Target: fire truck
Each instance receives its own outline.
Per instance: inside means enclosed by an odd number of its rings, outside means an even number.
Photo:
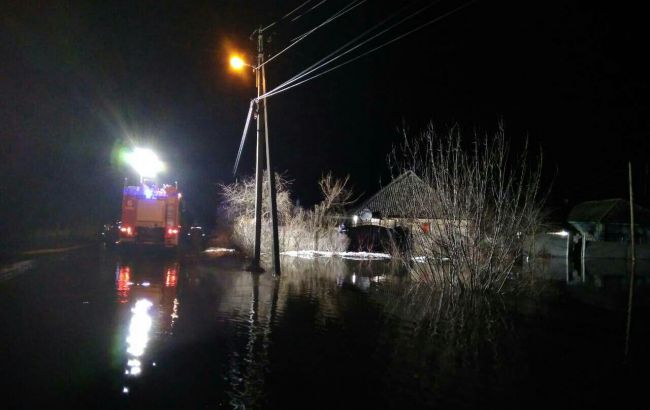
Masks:
[[[174,248],[178,246],[180,233],[180,203],[182,195],[178,190],[177,185],[170,185],[164,184],[160,186],[149,180],[142,180],[140,184],[135,186],[129,186],[125,183],[123,193],[121,222],[119,228],[119,238],[117,242],[120,245],[132,244],[141,245],[157,245],[169,248]]]

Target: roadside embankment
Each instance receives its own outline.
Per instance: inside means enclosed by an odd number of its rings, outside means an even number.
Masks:
[[[25,244],[17,245],[13,247],[5,247],[0,256],[0,282],[10,279],[34,267],[38,258],[49,255],[68,252],[84,248],[93,245],[95,242],[86,241],[86,242],[50,244],[33,244],[29,245]]]

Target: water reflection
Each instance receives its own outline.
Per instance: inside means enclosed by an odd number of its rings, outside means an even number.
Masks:
[[[121,266],[118,264],[116,271],[116,282],[117,294],[119,303],[128,303],[128,295],[130,288],[132,284],[130,281],[131,274],[130,270],[131,270],[130,266]]]
[[[229,371],[227,375],[229,386],[226,392],[229,398],[229,403],[234,409],[261,408],[264,402],[267,378],[269,371],[269,352],[271,336],[271,326],[275,315],[277,298],[278,280],[272,278],[270,282],[272,289],[264,294],[266,299],[262,304],[268,303],[268,308],[260,313],[260,274],[252,273],[247,275],[251,283],[250,301],[245,332],[246,338],[244,351],[242,356],[237,352],[231,352],[229,359]]]
[[[549,332],[544,318],[555,300],[564,300],[544,290],[498,297],[444,294],[413,285],[400,267],[389,262],[369,262],[334,259],[309,260],[284,258],[282,276],[277,278],[268,273],[260,275],[215,265],[198,265],[182,273],[183,319],[173,355],[185,358],[172,367],[168,356],[165,379],[170,379],[189,362],[192,368],[185,387],[189,391],[211,396],[218,405],[234,408],[288,408],[287,400],[295,399],[307,408],[364,407],[392,408],[477,407],[483,404],[511,403],[522,397],[531,397],[538,387],[550,388],[555,375],[579,374],[589,367],[578,361],[611,347],[594,326],[594,334],[562,339]],[[165,334],[172,334],[180,310],[176,293],[179,271],[175,263],[141,264],[128,262],[117,266],[116,284],[117,298],[126,298],[124,328],[135,327],[141,349],[133,348],[121,338],[122,358],[128,372],[124,386],[132,402],[139,387],[134,380],[153,380],[148,374],[161,374],[162,368],[154,370],[154,360],[165,361],[156,346]],[[577,291],[594,282],[590,271],[585,275],[558,260],[543,265],[539,275]],[[587,315],[568,316],[572,309],[553,313],[568,320],[556,326],[565,331],[575,329]],[[546,369],[545,360],[557,359],[558,350],[567,363],[555,364],[555,372]],[[151,319],[134,319],[137,311]]]
[[[267,273],[263,275],[243,273],[236,274],[234,281],[221,296],[220,310],[230,321],[239,317],[237,338],[241,340],[242,348],[235,348],[229,353],[228,382],[227,394],[231,408],[264,408],[272,398],[269,383],[278,384],[277,376],[271,377],[271,369],[278,366],[271,361],[271,354],[274,348],[282,352],[286,350],[292,342],[286,340],[286,326],[290,325],[294,337],[301,338],[300,334],[306,330],[305,326],[325,329],[328,323],[339,321],[342,312],[337,301],[337,288],[358,286],[366,281],[361,279],[343,261],[324,261],[303,260],[283,265],[282,277],[273,277]],[[304,322],[293,315],[304,316]],[[313,337],[307,332],[307,338]],[[298,357],[303,357],[297,352]]]
[[[457,386],[460,377],[468,386],[478,386],[485,375],[490,373],[492,383],[505,387],[513,379],[498,372],[504,366],[517,366],[522,357],[518,334],[509,315],[508,306],[501,299],[477,298],[449,299],[421,288],[413,288],[396,266],[385,262],[368,263],[336,259],[324,260],[285,260],[282,276],[238,274],[219,308],[225,314],[240,315],[238,336],[242,348],[234,348],[229,355],[227,395],[232,408],[281,408],[282,397],[301,396],[306,386],[331,385],[333,377],[340,381],[338,389],[343,397],[356,390],[354,386],[373,386],[374,397],[365,397],[364,402],[367,406],[388,404],[393,399],[405,404],[404,397],[417,393],[409,403],[419,408],[434,404],[439,394],[452,385]],[[321,402],[306,402],[305,407],[323,408],[336,401],[335,395]]]
[[[176,289],[178,280],[179,262],[173,261],[150,259],[137,260],[118,261],[116,268],[116,276],[115,285],[117,298],[122,310],[123,323],[119,334],[124,336],[119,340],[121,354],[125,363],[124,374],[127,379],[122,389],[123,394],[132,394],[132,388],[128,380],[140,377],[148,370],[156,366],[156,360],[151,351],[151,345],[166,335],[171,335],[178,316],[179,302],[176,296]]]
[[[571,261],[564,258],[535,258],[524,265],[523,270],[537,277],[557,282],[561,282],[573,287],[577,286],[584,288],[605,290],[609,293],[621,291],[627,291],[627,286],[629,282],[630,264],[626,259],[605,258],[601,259],[587,259],[583,264],[575,264]],[[642,259],[635,262],[636,281],[639,286],[647,285],[650,281],[650,260]]]
[[[626,311],[626,315],[620,314],[619,322],[625,321],[624,348],[624,360],[628,359],[630,344],[632,339],[633,311],[637,309],[647,309],[650,305],[650,259],[639,259],[633,266],[629,260],[618,258],[592,258],[581,261],[578,265],[565,258],[555,258],[541,259],[532,260],[525,268],[534,275],[566,285],[569,295],[583,304],[614,312]],[[616,329],[616,333],[623,334],[621,330]]]

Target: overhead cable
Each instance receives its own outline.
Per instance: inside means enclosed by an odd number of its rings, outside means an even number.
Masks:
[[[335,66],[323,72],[317,74],[304,80],[281,89],[274,89],[265,94],[258,97],[259,99],[266,98],[288,90],[306,82],[312,80],[361,58],[375,51],[401,39],[409,35],[443,19],[467,7],[478,0],[472,0],[448,12],[425,23],[384,43],[353,58]]]
[[[295,12],[303,7],[312,1],[313,0],[307,0],[297,7],[293,9],[293,10],[286,14],[281,18],[281,20],[285,19],[295,13]]]
[[[292,15],[297,11],[302,8],[313,0],[307,0],[283,16],[279,19],[273,22],[261,29],[262,33],[263,32],[281,22],[287,18]]]
[[[328,23],[341,15],[346,13],[349,11],[348,8],[354,9],[359,5],[363,4],[367,0],[363,0],[358,4],[353,4],[359,0],[354,0],[347,5],[332,16],[323,23],[315,28],[316,29],[323,25]],[[311,29],[306,32],[300,35],[295,37],[289,41],[291,43],[299,41],[310,34],[313,30]]]
[[[264,98],[270,95],[271,93],[276,94],[283,89],[296,82],[308,75],[328,65],[355,50],[367,43],[382,35],[410,19],[418,15],[438,2],[438,1],[425,6],[412,13],[386,28],[346,50],[346,48],[365,36],[392,18],[393,15],[367,30],[362,33],[336,50],[293,77],[266,93],[258,97],[258,99]],[[337,55],[335,54],[342,50],[345,50]]]
[[[343,15],[357,7],[366,2],[368,0],[354,0],[343,8],[320,24],[298,37],[297,36],[297,40],[293,42],[288,46],[268,59],[263,63],[255,68],[260,68],[262,67],[282,54],[314,32],[320,28],[333,21],[337,18]]]
[[[301,14],[297,16],[290,20],[293,22],[297,20],[303,16],[307,14],[321,5],[327,1],[328,0],[321,0],[320,2],[310,8],[302,14]]]
[[[256,100],[252,99],[250,103],[249,109],[246,120],[245,125],[242,136],[235,164],[233,170],[233,174],[236,174],[238,166],[240,160],[244,145],[246,137],[252,114],[253,106]]]

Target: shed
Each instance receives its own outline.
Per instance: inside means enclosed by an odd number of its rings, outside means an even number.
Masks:
[[[628,201],[619,198],[602,200],[589,201],[578,204],[569,212],[568,222],[574,227],[589,241],[619,242],[630,242],[630,206]],[[635,243],[650,243],[650,210],[635,204],[634,207]]]

